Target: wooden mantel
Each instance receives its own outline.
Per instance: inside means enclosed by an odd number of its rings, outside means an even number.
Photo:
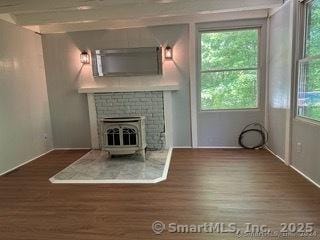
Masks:
[[[153,84],[147,85],[141,85],[119,86],[104,86],[98,87],[100,86],[88,87],[80,87],[78,90],[79,93],[85,93],[89,94],[96,93],[101,93],[122,92],[127,92],[156,91],[176,91],[180,89],[180,87],[178,83],[171,83],[169,84],[165,84],[151,85]]]

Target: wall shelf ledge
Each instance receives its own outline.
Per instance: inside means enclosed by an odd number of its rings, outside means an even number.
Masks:
[[[85,93],[89,94],[96,93],[102,93],[123,92],[131,92],[152,91],[178,91],[180,88],[179,84],[173,83],[174,84],[169,84],[151,85],[147,85],[127,86],[104,86],[84,87],[80,87],[78,90],[79,93]]]

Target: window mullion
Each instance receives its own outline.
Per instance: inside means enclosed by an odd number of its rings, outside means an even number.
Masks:
[[[315,55],[317,56],[311,56],[300,59],[299,62],[307,62],[315,60],[320,60],[320,55]]]
[[[251,68],[243,68],[227,69],[222,69],[206,70],[202,70],[199,72],[204,73],[208,73],[223,72],[239,71],[240,71],[258,70],[260,68],[258,67],[255,67]]]

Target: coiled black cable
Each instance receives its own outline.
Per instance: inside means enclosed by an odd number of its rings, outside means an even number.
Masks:
[[[240,135],[239,134],[238,142],[240,146],[246,149],[257,149],[261,148],[265,146],[268,140],[268,134],[266,130],[261,124],[257,123],[251,123],[243,128]],[[254,132],[259,133],[261,137],[261,141],[257,144],[253,146],[248,146],[243,143],[243,139],[245,135],[249,133],[250,132]]]

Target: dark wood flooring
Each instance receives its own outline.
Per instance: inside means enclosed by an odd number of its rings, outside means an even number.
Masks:
[[[267,152],[263,150],[244,150],[174,149],[167,181],[149,185],[108,184],[102,185],[64,185],[52,184],[47,180],[59,171],[85,154],[85,150],[69,151],[54,151],[11,173],[0,178],[0,240],[89,240],[128,239],[132,240],[167,239],[238,239],[234,234],[186,233],[164,233],[156,236],[152,231],[151,224],[157,220],[167,223],[190,224],[217,223],[235,223],[241,228],[247,223],[266,225],[273,229],[280,229],[280,223],[314,223],[316,230],[320,232],[320,190]],[[269,238],[249,238],[252,239],[273,239]],[[319,237],[303,239],[320,239]]]

